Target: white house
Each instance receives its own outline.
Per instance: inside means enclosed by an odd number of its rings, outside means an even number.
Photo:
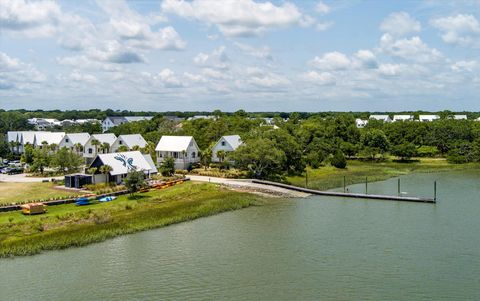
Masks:
[[[175,169],[188,169],[190,164],[199,162],[200,160],[199,152],[200,150],[195,140],[192,136],[162,136],[160,140],[155,149],[157,154],[157,161],[160,165],[166,157],[173,157],[175,160]]]
[[[117,137],[113,134],[109,133],[110,134],[95,134],[90,136],[90,137],[84,145],[83,156],[86,160],[87,163],[91,162],[97,155],[99,153],[109,153],[110,149],[103,149],[102,146],[104,143],[108,143],[110,148],[110,147],[115,141]],[[92,144],[92,140],[93,141],[96,140],[100,143],[96,146]]]
[[[90,137],[90,133],[68,133],[63,137],[58,146],[59,149],[65,147],[70,150],[75,151],[82,152],[83,154],[84,147]],[[81,149],[77,149],[77,145],[81,145]]]
[[[414,117],[413,115],[394,115],[393,120],[394,122],[403,121],[411,121],[415,118]]]
[[[93,175],[95,183],[104,182],[113,182],[120,184],[130,171],[136,170],[139,171],[143,171],[147,178],[158,172],[156,167],[150,155],[148,154],[143,154],[139,151],[128,151],[130,152],[125,152],[102,154],[97,155],[93,161],[89,166],[89,168],[95,167],[98,171]],[[112,166],[112,171],[110,171],[108,175],[105,175],[100,172],[100,167],[104,165]]]
[[[103,132],[107,131],[113,127],[126,123],[140,121],[146,120],[150,120],[154,117],[150,116],[108,116],[110,117],[106,117],[106,119],[102,121],[102,128]]]
[[[50,146],[52,145],[56,145],[57,149],[59,144],[65,135],[65,132],[38,132],[34,134],[33,147],[35,148],[39,148],[41,149],[45,143]]]
[[[422,122],[429,122],[440,119],[440,116],[438,115],[419,115],[419,121]]]
[[[239,147],[242,143],[241,137],[238,135],[231,135],[227,136],[222,136],[212,149],[212,162],[220,162],[223,160],[218,155],[219,152],[222,151],[226,154],[226,153],[234,151]]]
[[[467,116],[468,115],[453,115],[453,119],[456,120],[466,120],[468,119]]]
[[[369,119],[374,120],[382,121],[386,123],[389,122],[393,121],[392,120],[389,116],[390,115],[370,115]]]
[[[110,150],[112,151],[110,152],[117,152],[120,147],[123,146],[127,147],[128,150],[131,150],[136,146],[140,148],[145,148],[147,144],[146,140],[139,134],[133,134],[129,135],[120,135],[111,146]]]
[[[368,124],[368,120],[365,120],[357,118],[356,120],[355,118],[355,123],[357,128],[363,128]]]

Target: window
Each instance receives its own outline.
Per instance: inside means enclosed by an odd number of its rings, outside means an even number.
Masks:
[[[178,157],[178,152],[173,152],[173,157],[177,159]]]
[[[195,152],[192,152],[192,158],[195,158],[196,154]]]
[[[92,154],[93,152],[92,148],[89,148],[88,151],[89,154]]]
[[[163,157],[163,153],[161,152],[159,152],[159,157],[162,158]]]
[[[69,139],[67,137],[65,140],[66,143],[69,143]]]
[[[119,143],[121,146],[123,144],[121,140],[120,139]]]
[[[223,146],[227,145],[226,144],[225,141],[222,141],[221,144]]]

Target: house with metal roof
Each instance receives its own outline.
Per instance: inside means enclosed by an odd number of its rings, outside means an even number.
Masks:
[[[150,155],[148,154],[143,154],[139,151],[131,151],[127,152],[123,152],[102,154],[97,155],[93,161],[89,166],[89,168],[97,168],[97,172],[93,175],[94,179],[93,183],[108,182],[114,182],[118,184],[122,183],[124,179],[128,174],[130,172],[134,170],[143,172],[147,178],[158,172],[156,167]],[[104,165],[109,165],[112,169],[106,176],[100,172],[100,167]]]
[[[35,148],[39,148],[41,149],[45,144],[48,146],[56,145],[57,148],[59,144],[65,135],[65,132],[45,132],[41,131],[43,132],[38,132],[34,134],[33,147]]]
[[[368,124],[368,120],[364,120],[364,119],[357,118],[356,120],[355,118],[355,124],[357,128],[363,128]]]
[[[439,115],[419,115],[419,121],[422,122],[429,122],[441,119]]]
[[[394,115],[393,120],[394,122],[403,121],[401,122],[406,121],[412,121],[414,120],[414,116],[413,115],[409,115],[404,114],[400,115]]]
[[[224,156],[230,152],[235,151],[242,143],[241,137],[238,135],[230,135],[226,136],[222,136],[217,142],[212,149],[212,162],[221,162],[225,159],[224,158],[221,153],[222,151]]]
[[[111,133],[106,134],[94,134],[90,136],[84,146],[83,155],[88,165],[99,153],[105,154],[110,152],[110,147],[115,141],[117,137]],[[98,145],[91,144],[94,140],[98,141]],[[102,146],[106,143],[108,144],[108,149],[106,149]]]
[[[67,133],[62,139],[59,144],[58,147],[60,149],[64,147],[65,147],[70,150],[78,152],[83,152],[84,147],[90,137],[90,133]],[[77,146],[81,146],[81,148],[77,148]]]
[[[191,164],[199,162],[200,158],[199,154],[200,150],[195,140],[192,136],[162,136],[159,142],[156,147],[157,161],[160,165],[166,157],[173,157],[175,160],[175,169],[188,169],[191,165]]]
[[[453,115],[453,119],[456,120],[466,120],[468,119],[467,115],[463,115],[465,114],[461,115]]]
[[[370,114],[369,119],[374,120],[382,121],[387,123],[388,122],[392,122],[392,120],[389,115],[371,115]]]
[[[114,127],[125,123],[132,122],[148,120],[152,120],[153,116],[110,116],[105,118],[106,119],[102,121],[102,128],[103,132],[105,132]]]
[[[121,135],[117,137],[117,138],[111,146],[110,150],[112,151],[110,152],[117,152],[118,150],[121,146],[125,146],[128,150],[131,150],[137,147],[140,148],[145,148],[147,144],[147,141],[139,134],[132,134],[128,135]]]

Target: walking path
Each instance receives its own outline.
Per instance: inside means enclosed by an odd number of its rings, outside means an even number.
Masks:
[[[214,177],[201,176],[193,175],[187,175],[192,181],[207,182],[215,183],[220,184],[234,188],[242,190],[251,191],[258,193],[272,195],[291,197],[305,197],[310,195],[310,194],[274,186],[257,183],[253,183],[251,180],[218,178]]]
[[[27,177],[26,174],[16,174],[14,175],[0,174],[0,182],[8,182],[25,183],[36,182],[51,181],[51,179],[62,180],[64,179],[64,176],[54,177]]]

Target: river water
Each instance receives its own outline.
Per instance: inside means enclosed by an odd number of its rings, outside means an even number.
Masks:
[[[418,203],[351,199],[314,196],[308,198],[283,201],[275,200],[265,206],[249,208],[163,228],[120,237],[86,247],[47,252],[34,256],[0,260],[0,300],[271,300],[480,300],[480,172],[453,172],[452,173],[420,174],[402,177],[402,190],[412,195],[431,196],[433,192],[433,181],[438,180],[438,201],[437,205]],[[397,193],[396,178],[386,181],[369,184],[369,193]],[[349,186],[350,191],[362,191],[364,184]]]

